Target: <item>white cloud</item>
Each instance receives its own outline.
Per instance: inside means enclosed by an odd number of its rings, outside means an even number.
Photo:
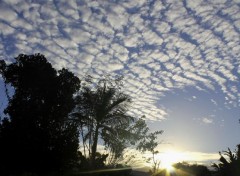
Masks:
[[[110,72],[112,72],[123,69],[125,67],[120,63],[112,63],[108,64],[106,69]]]
[[[69,26],[68,30],[67,28],[66,31],[71,38],[72,42],[79,43],[83,43],[81,44],[87,43],[90,39],[91,34],[88,32],[86,32],[80,29],[81,28],[74,27],[76,28]]]
[[[129,8],[138,8],[142,6],[143,6],[146,1],[144,0],[140,0],[136,1],[127,1],[123,3],[124,7]]]
[[[14,21],[17,20],[17,13],[10,8],[8,6],[1,3],[0,9],[1,13],[0,18],[1,20],[9,22],[9,23]]]
[[[151,73],[152,72],[147,69],[143,67],[136,67],[135,72],[136,73],[138,74],[140,78],[150,78],[151,74]]]
[[[204,117],[203,119],[202,117],[202,122],[206,124],[212,124],[213,123],[213,119],[208,118]]]
[[[211,101],[216,107],[218,104],[215,100],[211,99]]]
[[[169,24],[166,22],[159,21],[155,21],[154,24],[153,24],[157,31],[158,32],[161,34],[168,33],[169,32],[171,28]]]
[[[163,39],[156,34],[156,33],[151,30],[146,30],[142,32],[142,35],[146,43],[150,45],[156,45],[160,46],[163,42]]]
[[[108,14],[107,15],[107,19],[113,29],[120,30],[122,30],[123,26],[127,24],[128,19],[128,15],[125,10],[126,9],[121,6],[117,6],[113,5],[109,7],[111,10],[112,11]]]
[[[1,33],[5,36],[10,35],[14,33],[15,33],[15,29],[12,27],[6,24],[2,23],[0,23],[0,25]]]
[[[21,2],[21,0],[4,0],[2,1],[10,5],[15,5]]]
[[[120,61],[125,62],[130,58],[128,56],[129,52],[124,46],[123,46],[119,44],[115,43],[112,43],[110,47],[112,51],[112,54],[117,57]]]
[[[136,34],[129,35],[125,37],[124,38],[124,45],[127,47],[136,47],[142,43],[141,39],[140,38],[139,34],[135,33]]]
[[[65,1],[59,0],[61,1],[56,1],[56,3],[55,4],[57,8],[60,13],[60,15],[61,15],[67,18],[74,18],[72,19],[77,20],[79,19],[79,15],[78,14],[76,1]]]
[[[201,162],[215,161],[219,160],[219,154],[217,153],[212,153],[196,152],[185,152],[185,155],[188,156],[189,161],[193,163],[199,162],[203,163]],[[210,164],[209,162],[208,164]]]
[[[186,0],[186,7],[179,1],[164,2],[160,1],[155,1],[152,8],[147,0],[128,1],[120,3],[116,1],[90,1],[84,0],[80,2],[75,0],[63,1],[36,1],[32,3],[28,1],[4,1],[0,2],[0,43],[1,57],[9,61],[21,53],[31,53],[40,52],[47,56],[56,68],[67,67],[79,75],[90,73],[97,77],[101,74],[123,74],[126,78],[126,91],[131,94],[136,101],[142,101],[133,111],[139,114],[148,113],[150,119],[160,119],[166,116],[156,105],[156,101],[167,92],[176,89],[183,89],[190,86],[194,86],[199,90],[216,90],[219,86],[223,94],[227,97],[226,102],[235,106],[240,97],[238,84],[239,80],[235,73],[240,70],[239,53],[240,46],[239,32],[240,16],[238,4],[234,0],[225,4],[221,1],[210,2]],[[144,107],[148,108],[145,112]]]
[[[58,45],[64,48],[65,49],[72,48],[76,48],[77,46],[77,44],[76,43],[72,41],[67,38],[62,38],[58,37],[60,38],[53,38],[53,41],[55,41],[57,45]]]

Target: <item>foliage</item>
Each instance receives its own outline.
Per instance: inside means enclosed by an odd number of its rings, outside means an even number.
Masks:
[[[240,174],[240,144],[237,145],[237,149],[234,153],[229,149],[229,147],[227,151],[223,151],[223,155],[221,152],[219,152],[220,157],[219,161],[221,162],[219,164],[215,163],[212,165],[215,169],[219,175],[220,176],[225,176],[229,175],[234,176],[239,176]],[[227,159],[223,156],[224,155],[227,156]]]
[[[164,132],[162,131],[154,131],[156,132],[149,133],[145,133],[145,136],[144,134],[143,138],[138,145],[137,149],[143,152],[149,151],[152,155],[152,157],[150,159],[153,163],[152,169],[150,171],[151,174],[154,174],[158,172],[160,165],[161,161],[157,160],[156,158],[156,154],[157,154],[160,152],[157,150],[156,149],[160,143],[157,138],[159,134],[161,134]]]
[[[191,175],[189,174],[196,176],[210,176],[211,174],[210,170],[205,166],[204,165],[194,164],[190,164],[186,162],[180,162],[175,164],[174,163],[173,167],[178,170],[182,172],[182,173],[186,173],[187,175]]]
[[[134,145],[142,136],[146,130],[146,125],[143,119],[138,120],[128,114],[129,108],[130,108],[131,98],[122,91],[121,79],[117,79],[113,80],[108,78],[103,78],[97,82],[93,82],[91,78],[88,77],[85,82],[76,98],[77,106],[71,118],[79,124],[79,129],[82,142],[84,156],[90,158],[89,162],[92,168],[96,168],[95,160],[97,151],[97,145],[101,142],[109,153],[108,157],[110,158],[109,161],[112,165],[116,164],[116,160],[121,157],[124,150],[127,146]]]
[[[106,165],[108,166],[117,167],[121,166],[123,167],[127,167],[135,165],[138,161],[139,162],[137,158],[136,160],[136,153],[135,149],[132,149],[128,148],[124,150],[122,155],[120,157],[114,158],[113,157],[113,156],[108,157],[106,161]]]
[[[98,81],[94,81],[90,76],[86,78],[80,90],[80,80],[66,69],[56,71],[43,55],[38,54],[32,55],[22,55],[17,56],[15,63],[7,64],[2,60],[0,60],[0,73],[4,80],[5,84],[5,90],[8,97],[8,107],[4,110],[5,116],[0,122],[0,139],[1,143],[0,148],[0,173],[5,175],[16,174],[30,175],[50,173],[58,175],[61,171],[66,171],[72,168],[79,172],[79,167],[82,169],[98,169],[105,168],[106,160],[112,168],[118,168],[120,160],[123,160],[123,153],[126,148],[132,146],[138,146],[137,149],[142,150],[149,150],[155,154],[155,136],[163,132],[160,131],[149,134],[149,129],[146,124],[144,118],[136,118],[130,115],[129,111],[131,107],[131,97],[122,91],[122,78],[112,79],[108,77],[103,78]],[[107,154],[100,154],[97,149],[98,144],[104,145]],[[82,152],[78,151],[79,143],[79,139],[81,140]],[[14,89],[12,97],[9,93],[9,87]],[[129,160],[124,160],[129,163],[134,155],[130,155]]]
[[[53,171],[61,171],[69,168],[77,162],[78,138],[77,125],[68,119],[68,115],[75,106],[73,96],[80,88],[80,80],[66,69],[56,71],[46,59],[43,55],[38,54],[32,55],[25,55],[21,54],[16,58],[16,62],[8,65],[3,61],[0,61],[0,72],[6,84],[11,85],[14,89],[14,95],[9,98],[9,103],[4,112],[7,116],[0,122],[0,172],[6,175],[12,173],[22,173],[26,172],[33,173],[41,173]]]

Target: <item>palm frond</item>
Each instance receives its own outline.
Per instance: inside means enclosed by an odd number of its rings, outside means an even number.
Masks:
[[[237,160],[237,158],[228,147],[228,151],[223,151],[224,153],[224,155],[228,156],[231,163],[232,162],[233,162]]]

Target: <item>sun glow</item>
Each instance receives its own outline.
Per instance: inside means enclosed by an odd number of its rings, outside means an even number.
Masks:
[[[164,168],[168,170],[173,170],[173,166],[171,166],[175,163],[180,162],[185,160],[186,158],[184,154],[184,153],[179,152],[175,151],[167,151],[163,153],[160,153],[158,157],[158,158],[161,162],[160,168]]]

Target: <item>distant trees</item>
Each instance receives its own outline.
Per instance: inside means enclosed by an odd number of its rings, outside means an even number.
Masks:
[[[180,170],[177,172],[181,173],[182,171],[182,175],[186,175],[203,176],[211,176],[211,172],[206,166],[202,165],[194,164],[190,164],[186,162],[179,162],[181,163],[177,163],[173,165],[174,168]]]
[[[14,95],[9,99],[9,103],[5,111],[6,117],[1,121],[0,126],[0,173],[6,175],[12,173],[30,172],[39,173],[64,170],[69,168],[77,162],[78,142],[78,133],[76,123],[69,120],[68,115],[75,106],[73,96],[80,89],[80,80],[66,69],[56,71],[46,59],[43,55],[38,54],[34,55],[22,55],[17,56],[15,63],[7,65],[4,61],[0,61],[0,73],[4,80],[5,84],[10,84],[14,89]]]
[[[235,176],[239,176],[240,174],[240,144],[238,144],[237,147],[236,151],[233,153],[228,147],[228,150],[227,151],[223,151],[223,154],[220,151],[219,153],[220,157],[219,161],[221,162],[217,164],[215,163],[212,165],[215,169],[217,172],[219,176],[230,176],[228,175]],[[224,155],[228,157],[226,158],[222,155]]]

